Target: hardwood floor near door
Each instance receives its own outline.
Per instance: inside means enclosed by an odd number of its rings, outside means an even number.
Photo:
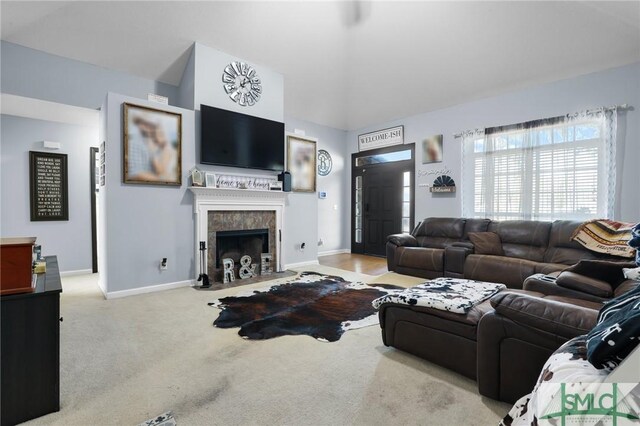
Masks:
[[[348,254],[341,254],[322,256],[318,258],[321,265],[333,267],[365,274],[377,276],[388,272],[386,258],[359,254],[346,253]]]

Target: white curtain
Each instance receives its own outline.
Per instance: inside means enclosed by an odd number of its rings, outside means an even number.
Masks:
[[[603,108],[564,116],[464,133],[462,137],[463,149],[462,203],[464,217],[486,217],[499,220],[514,219],[547,220],[564,219],[585,220],[595,218],[613,218],[616,179],[615,156],[617,125],[617,109]]]

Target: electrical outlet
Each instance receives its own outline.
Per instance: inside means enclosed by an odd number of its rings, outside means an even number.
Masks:
[[[168,263],[167,258],[162,258],[162,259],[160,263],[160,269],[163,270],[167,270],[168,268]]]

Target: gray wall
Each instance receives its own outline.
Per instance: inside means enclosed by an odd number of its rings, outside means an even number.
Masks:
[[[148,93],[154,93],[169,97],[170,103],[175,104],[178,99],[178,88],[174,86],[58,56],[3,41],[0,46],[1,63],[0,64],[2,92],[17,95],[94,109],[100,107],[107,92],[112,91],[146,99]]]
[[[102,118],[106,120],[106,184],[103,197],[106,211],[102,218],[106,232],[106,286],[101,284],[110,293],[118,291],[154,285],[184,281],[195,278],[194,253],[195,245],[194,240],[195,230],[192,195],[188,188],[187,170],[195,161],[194,150],[194,111],[169,106],[165,106],[118,94],[109,93]],[[182,187],[156,185],[126,185],[122,183],[122,105],[124,101],[182,114]],[[160,262],[165,256],[168,260],[168,268],[165,272],[159,269]]]
[[[343,237],[349,234],[349,186],[345,186],[350,161],[346,141],[347,133],[344,131],[289,117],[285,117],[286,130],[293,133],[295,129],[304,130],[306,135],[318,139],[317,149],[326,149],[332,157],[333,165],[331,173],[325,177],[317,176],[317,190],[327,192],[327,199],[319,199],[317,194],[307,194],[293,193],[289,195],[290,205],[287,211],[287,229],[293,236],[291,243],[284,249],[289,263],[315,260],[318,253],[345,249],[349,247],[349,242]],[[293,244],[299,245],[303,240],[307,243],[306,253],[301,253]],[[316,246],[319,239],[324,241],[323,246]],[[317,228],[309,225],[317,219]]]
[[[0,233],[3,237],[16,236],[35,236],[45,255],[57,255],[61,271],[91,270],[90,171],[89,159],[91,146],[97,146],[98,128],[39,120],[6,115],[1,115],[1,140],[0,144],[1,160],[0,174],[1,192],[0,214],[1,218]],[[30,150],[68,154],[69,221],[30,222],[29,176],[29,154]],[[43,140],[58,142],[62,143],[62,149],[53,151],[45,150],[42,145]]]
[[[419,177],[419,172],[449,167],[455,181],[459,184],[461,177],[461,141],[452,136],[458,132],[470,129],[503,125],[576,112],[581,110],[626,103],[633,106],[632,110],[620,114],[618,122],[619,132],[617,152],[618,164],[618,192],[615,210],[615,219],[632,222],[640,220],[640,191],[636,188],[640,178],[640,169],[637,164],[640,154],[640,63],[560,81],[427,113],[404,118],[349,132],[348,143],[350,152],[357,152],[357,135],[366,132],[404,124],[405,143],[420,143],[426,137],[437,134],[444,134],[444,162],[431,165],[422,165],[421,149],[416,149],[416,184],[431,184],[435,176]],[[428,192],[428,187],[416,187],[416,220],[431,216],[447,217],[461,215],[461,199],[459,191],[452,197],[435,196]]]

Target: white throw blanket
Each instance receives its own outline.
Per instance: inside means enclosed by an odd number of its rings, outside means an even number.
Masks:
[[[376,299],[371,303],[376,310],[384,303],[393,303],[427,307],[462,314],[466,313],[474,306],[506,288],[504,284],[493,283],[464,279],[442,277],[444,278],[437,278],[395,294],[389,294]]]

